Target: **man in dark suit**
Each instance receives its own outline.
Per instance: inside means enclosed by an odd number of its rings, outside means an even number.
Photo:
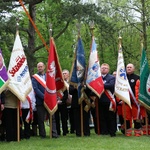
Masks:
[[[45,89],[44,85],[46,80],[45,70],[45,66],[43,62],[39,62],[37,65],[37,67],[38,73],[34,75],[33,76],[32,80],[33,88],[35,93],[36,103],[37,113],[38,119],[39,135],[42,137],[40,138],[45,138],[46,136],[45,126],[44,123],[46,116],[48,113],[45,107],[44,106],[44,97]],[[52,136],[53,138],[57,138],[58,137],[57,135],[56,124],[55,119],[53,114],[52,119]]]
[[[99,100],[99,105],[98,103],[99,109],[100,131],[101,135],[105,135],[110,134],[111,137],[116,136],[115,131],[116,133],[116,103],[114,97],[114,92],[115,78],[114,76],[109,74],[109,65],[105,63],[104,62],[101,66],[101,72],[103,80],[104,86],[104,92],[101,96]]]

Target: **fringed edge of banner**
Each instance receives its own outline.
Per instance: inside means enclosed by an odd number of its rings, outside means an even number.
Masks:
[[[77,89],[78,85],[77,83],[71,82],[70,81],[70,85],[74,86],[75,89]]]
[[[140,104],[144,107],[150,111],[150,106],[149,106],[143,102],[144,101],[139,100]]]
[[[86,96],[85,97],[84,87],[82,87],[81,91],[81,95],[79,99],[78,97],[78,104],[81,104],[83,100],[84,100]]]
[[[57,105],[52,109],[54,110],[50,110],[46,103],[44,101],[44,105],[50,115],[53,115],[56,111],[58,109],[58,105]]]
[[[128,104],[128,105],[132,110],[131,102],[128,102],[127,99],[123,99],[125,98],[120,95],[116,93],[114,94],[121,99],[123,101]]]
[[[18,97],[19,100],[24,102],[26,99],[27,95],[31,92],[32,88],[32,86],[30,86],[26,92],[24,97],[23,97],[17,94],[19,93],[15,90],[11,88],[10,87],[8,84],[8,89],[17,97]]]
[[[78,103],[81,104],[83,100],[84,102],[85,100],[86,106],[84,108],[84,109],[87,113],[89,111],[91,107],[91,103],[89,99],[84,90],[86,88],[82,87],[81,92],[82,93],[80,99],[79,97]]]
[[[96,94],[96,97],[97,95],[99,99],[104,92],[104,89],[101,93],[100,95],[96,90],[95,90],[88,84],[86,84],[88,88]]]

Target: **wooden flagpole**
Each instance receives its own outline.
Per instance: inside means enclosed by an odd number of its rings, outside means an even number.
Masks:
[[[96,117],[97,130],[97,134],[100,135],[100,116],[99,111],[98,100],[99,100],[98,96],[96,96],[95,101]],[[94,21],[92,21],[89,23],[91,32],[91,37],[95,36],[94,35],[94,33],[93,32],[95,28],[94,27]]]
[[[83,104],[82,103],[84,102],[81,102],[80,107],[81,120],[81,134],[82,138],[84,134],[83,131]]]
[[[52,138],[52,114],[50,114],[50,124],[49,122],[50,128],[50,138]],[[49,33],[51,39],[52,36],[52,24],[49,24]]]
[[[124,114],[123,115],[124,120],[124,124],[125,136],[127,132],[126,119],[126,106],[124,105],[126,105],[124,101],[122,105],[123,105],[123,110]]]
[[[127,129],[126,122],[126,105],[124,101],[122,105],[124,106],[122,106],[123,110],[123,114],[124,124],[125,136],[126,134]],[[119,50],[121,46],[122,48],[122,38],[119,34],[118,43],[118,48]]]
[[[17,112],[17,140],[19,143],[20,139],[20,101],[18,99]]]
[[[49,126],[50,128],[50,138],[52,138],[52,115],[50,114]]]
[[[26,9],[24,5],[22,0],[19,0],[20,5],[21,5],[26,13],[27,16],[32,24],[34,28],[41,40],[43,44],[47,50],[48,52],[49,50],[49,49],[44,39],[38,29],[31,17],[27,10]]]
[[[146,131],[146,135],[148,135],[148,117],[147,112],[145,107],[144,106],[145,112],[145,121]],[[141,47],[140,52],[141,50],[140,54],[142,54],[142,52],[144,44],[144,36],[142,32],[140,35],[141,37],[140,41],[141,39]]]
[[[20,100],[16,100],[18,101],[17,104],[17,140],[19,143],[20,139]],[[16,22],[16,34],[18,32],[19,26],[19,20],[17,17]]]
[[[98,102],[99,98],[96,96],[95,102],[96,116],[97,130],[97,134],[100,135],[100,116],[99,111]]]
[[[83,132],[84,129],[83,129],[83,102],[81,101],[81,103],[79,102],[80,103],[80,126],[81,126],[81,135],[83,138],[84,132]],[[76,26],[78,31],[78,39],[80,37],[80,29],[81,29],[81,26],[80,23],[76,24]],[[77,87],[78,90],[78,87]],[[80,101],[78,100],[78,101]]]

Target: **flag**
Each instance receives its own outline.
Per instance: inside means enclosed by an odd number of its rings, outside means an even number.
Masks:
[[[122,50],[122,46],[120,45],[118,52],[118,56],[117,69],[116,75],[115,88],[115,95],[130,106],[131,107],[130,97],[129,90],[129,86],[130,86],[128,81],[125,67],[124,62],[123,54]]]
[[[87,73],[86,85],[87,85],[89,89],[91,89],[99,98],[101,95],[104,91],[104,86],[101,74],[100,68],[100,64],[97,51],[97,46],[95,40],[93,35],[92,40],[91,50],[89,58],[89,63]]]
[[[9,90],[15,95],[17,96],[19,100],[24,101],[26,100],[26,96],[29,94],[32,89],[32,85],[30,76],[29,71],[29,69],[27,63],[27,59],[24,52],[21,41],[19,34],[19,32],[17,31],[15,40],[13,48],[10,59],[8,70],[8,76],[10,80],[8,86]]]
[[[54,40],[51,36],[50,42],[50,46],[48,60],[46,75],[46,90],[44,96],[44,104],[46,108],[51,115],[53,115],[57,109],[57,93],[61,93],[65,90],[65,86],[62,74],[61,65],[60,67],[59,61],[55,44]]]
[[[28,96],[27,94],[26,100],[28,101],[29,105],[29,109],[28,113],[26,117],[26,121],[28,124],[31,120],[32,123],[33,119],[33,111],[35,108],[35,104],[36,100],[34,90],[32,89],[30,93],[29,94]]]
[[[0,50],[0,93],[6,88],[9,82],[9,78],[8,77],[6,68],[3,57],[1,49]]]
[[[83,81],[84,83],[85,71],[86,64],[85,59],[85,55],[84,48],[82,43],[82,39],[79,37],[78,36],[78,40],[75,53],[75,61],[74,59],[73,69],[71,75],[70,84],[74,84],[78,91],[78,95],[79,103],[81,103],[81,101],[79,101],[83,98],[84,100],[83,96],[81,99],[81,96],[83,92],[82,90],[84,86],[84,85]]]
[[[139,96],[139,100],[144,106],[145,107],[150,110],[150,76],[148,62],[146,55],[146,52],[144,48],[143,47],[142,53],[140,67],[140,81]]]

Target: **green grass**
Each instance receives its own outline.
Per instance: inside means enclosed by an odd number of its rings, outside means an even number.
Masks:
[[[110,137],[109,135],[105,136],[100,135],[96,135],[92,128],[91,132],[91,136],[89,137],[76,137],[75,134],[69,134],[66,136],[61,136],[57,139],[50,139],[48,135],[46,138],[47,139],[42,139],[39,137],[32,137],[28,140],[22,140],[19,142],[0,142],[0,150],[47,150],[148,150],[150,147],[150,136],[145,136],[137,137],[131,136],[133,137],[126,137],[119,132],[117,132],[117,136],[115,137]]]

